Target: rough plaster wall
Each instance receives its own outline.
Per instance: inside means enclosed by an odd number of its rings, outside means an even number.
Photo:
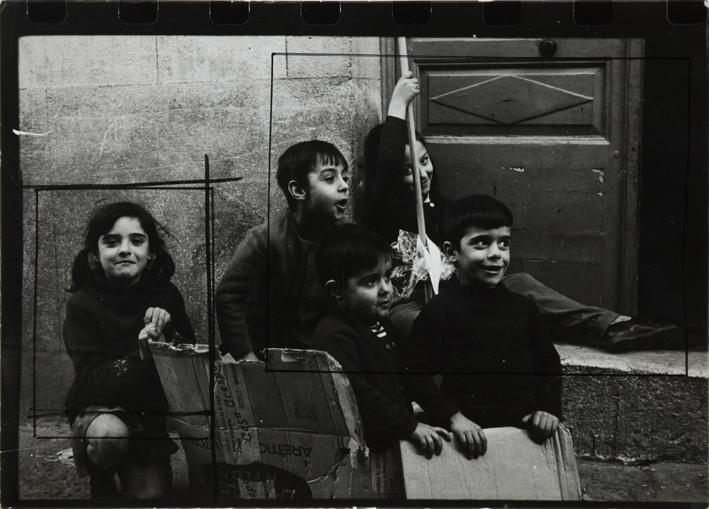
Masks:
[[[20,130],[50,134],[40,137],[22,136],[20,142],[21,170],[24,184],[108,184],[202,178],[204,153],[210,156],[212,178],[240,176],[243,180],[214,187],[215,272],[217,281],[246,230],[267,218],[269,198],[272,214],[286,204],[269,172],[269,160],[275,173],[276,158],[290,144],[315,137],[336,143],[349,162],[356,162],[366,131],[380,121],[379,41],[375,38],[251,37],[29,37],[20,41]],[[24,226],[25,244],[23,312],[24,328],[23,382],[23,414],[31,408],[33,377],[38,411],[59,410],[73,372],[60,337],[71,261],[81,244],[86,219],[97,202],[131,199],[145,203],[173,235],[165,239],[178,267],[174,281],[182,291],[199,337],[206,342],[207,324],[205,261],[204,200],[203,191],[42,191],[39,195],[39,231],[35,230],[35,192],[25,193]],[[38,240],[36,343],[33,343],[35,232]],[[270,108],[273,97],[272,148],[269,153]],[[298,55],[298,53],[335,53],[329,56]]]

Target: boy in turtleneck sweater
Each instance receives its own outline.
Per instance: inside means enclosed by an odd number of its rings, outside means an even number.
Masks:
[[[450,428],[460,448],[470,457],[484,455],[487,445],[483,428],[503,426],[526,427],[532,439],[542,444],[557,431],[561,414],[560,360],[552,342],[543,330],[536,306],[527,298],[510,292],[500,283],[510,262],[510,240],[513,217],[507,206],[490,196],[474,195],[457,201],[451,208],[446,224],[444,249],[457,268],[458,281],[430,301],[416,319],[410,340],[403,350],[407,373],[411,373],[412,395],[437,425]],[[443,374],[440,389],[434,384],[431,374]]]

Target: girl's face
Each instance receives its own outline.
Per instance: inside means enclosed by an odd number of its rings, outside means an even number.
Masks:
[[[431,182],[434,168],[426,149],[424,145],[419,140],[415,140],[415,156],[418,162],[420,174],[420,179],[423,199],[427,197],[430,191]],[[412,194],[414,193],[413,168],[411,160],[410,147],[407,145],[405,149],[405,163],[404,184],[406,189],[409,189]]]
[[[151,257],[148,236],[142,227],[139,220],[133,217],[121,217],[114,224],[110,231],[98,238],[98,254],[100,263],[107,279],[115,283],[123,285],[130,285],[139,281]]]

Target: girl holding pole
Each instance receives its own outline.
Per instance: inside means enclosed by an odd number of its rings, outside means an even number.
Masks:
[[[427,237],[438,246],[442,248],[446,210],[451,202],[437,191],[434,164],[428,153],[424,136],[416,132],[413,153],[407,135],[406,117],[410,104],[419,93],[419,83],[410,71],[405,71],[393,90],[385,122],[371,130],[365,142],[365,185],[368,202],[364,207],[363,223],[392,242],[396,241],[400,230],[417,232],[416,195],[414,185],[418,176],[421,191],[420,198]],[[513,273],[505,276],[503,283],[510,291],[526,296],[534,302],[556,337],[580,339],[613,352],[681,346],[681,336],[677,327],[670,324],[657,324],[646,322],[602,308],[584,305],[569,298],[544,285],[526,273]],[[408,337],[414,320],[425,303],[427,294],[424,284],[418,283],[410,297],[399,300],[391,309],[391,323],[402,337]]]

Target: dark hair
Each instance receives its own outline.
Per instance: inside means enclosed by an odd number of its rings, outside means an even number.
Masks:
[[[371,194],[374,190],[371,187],[373,184],[377,171],[381,141],[381,137],[384,124],[379,124],[370,130],[365,140],[364,151],[364,176],[365,186],[370,186],[367,192]],[[436,178],[437,173],[434,171],[431,181],[431,185],[429,193],[434,201],[437,197]],[[428,148],[426,140],[420,132],[416,129],[415,134],[415,139],[423,144],[425,148]],[[406,170],[403,164],[400,170],[402,179],[405,176]],[[403,182],[401,185],[402,192],[409,193],[407,188],[404,192]],[[407,146],[408,144],[408,136],[407,138]]]
[[[450,207],[446,218],[445,233],[445,239],[456,247],[468,228],[475,227],[486,229],[493,229],[505,226],[512,227],[513,223],[513,216],[511,212],[502,202],[488,195],[471,195],[454,202]]]
[[[277,182],[288,202],[289,207],[293,207],[295,201],[288,191],[288,183],[294,179],[300,186],[305,186],[307,182],[307,174],[312,171],[317,163],[341,165],[344,171],[348,168],[347,162],[341,152],[331,143],[319,140],[311,140],[294,144],[285,150],[278,160],[278,166],[276,176]]]
[[[393,258],[393,250],[383,237],[360,225],[349,223],[343,223],[334,226],[323,239],[315,256],[315,261],[319,278],[323,284],[330,280],[336,281],[339,285],[343,285],[347,279],[376,266],[383,257],[388,260]]]
[[[90,255],[97,256],[99,238],[110,231],[118,219],[122,217],[129,217],[137,219],[147,234],[150,252],[153,256],[152,261],[148,263],[144,276],[151,277],[158,281],[168,282],[174,273],[175,267],[173,259],[166,250],[164,241],[159,234],[159,230],[169,235],[167,229],[162,225],[141,205],[131,202],[114,202],[102,206],[93,212],[86,227],[84,247],[76,256],[73,263],[71,272],[72,284],[68,291],[75,292],[90,283],[105,281],[105,274],[100,265],[90,260]]]

